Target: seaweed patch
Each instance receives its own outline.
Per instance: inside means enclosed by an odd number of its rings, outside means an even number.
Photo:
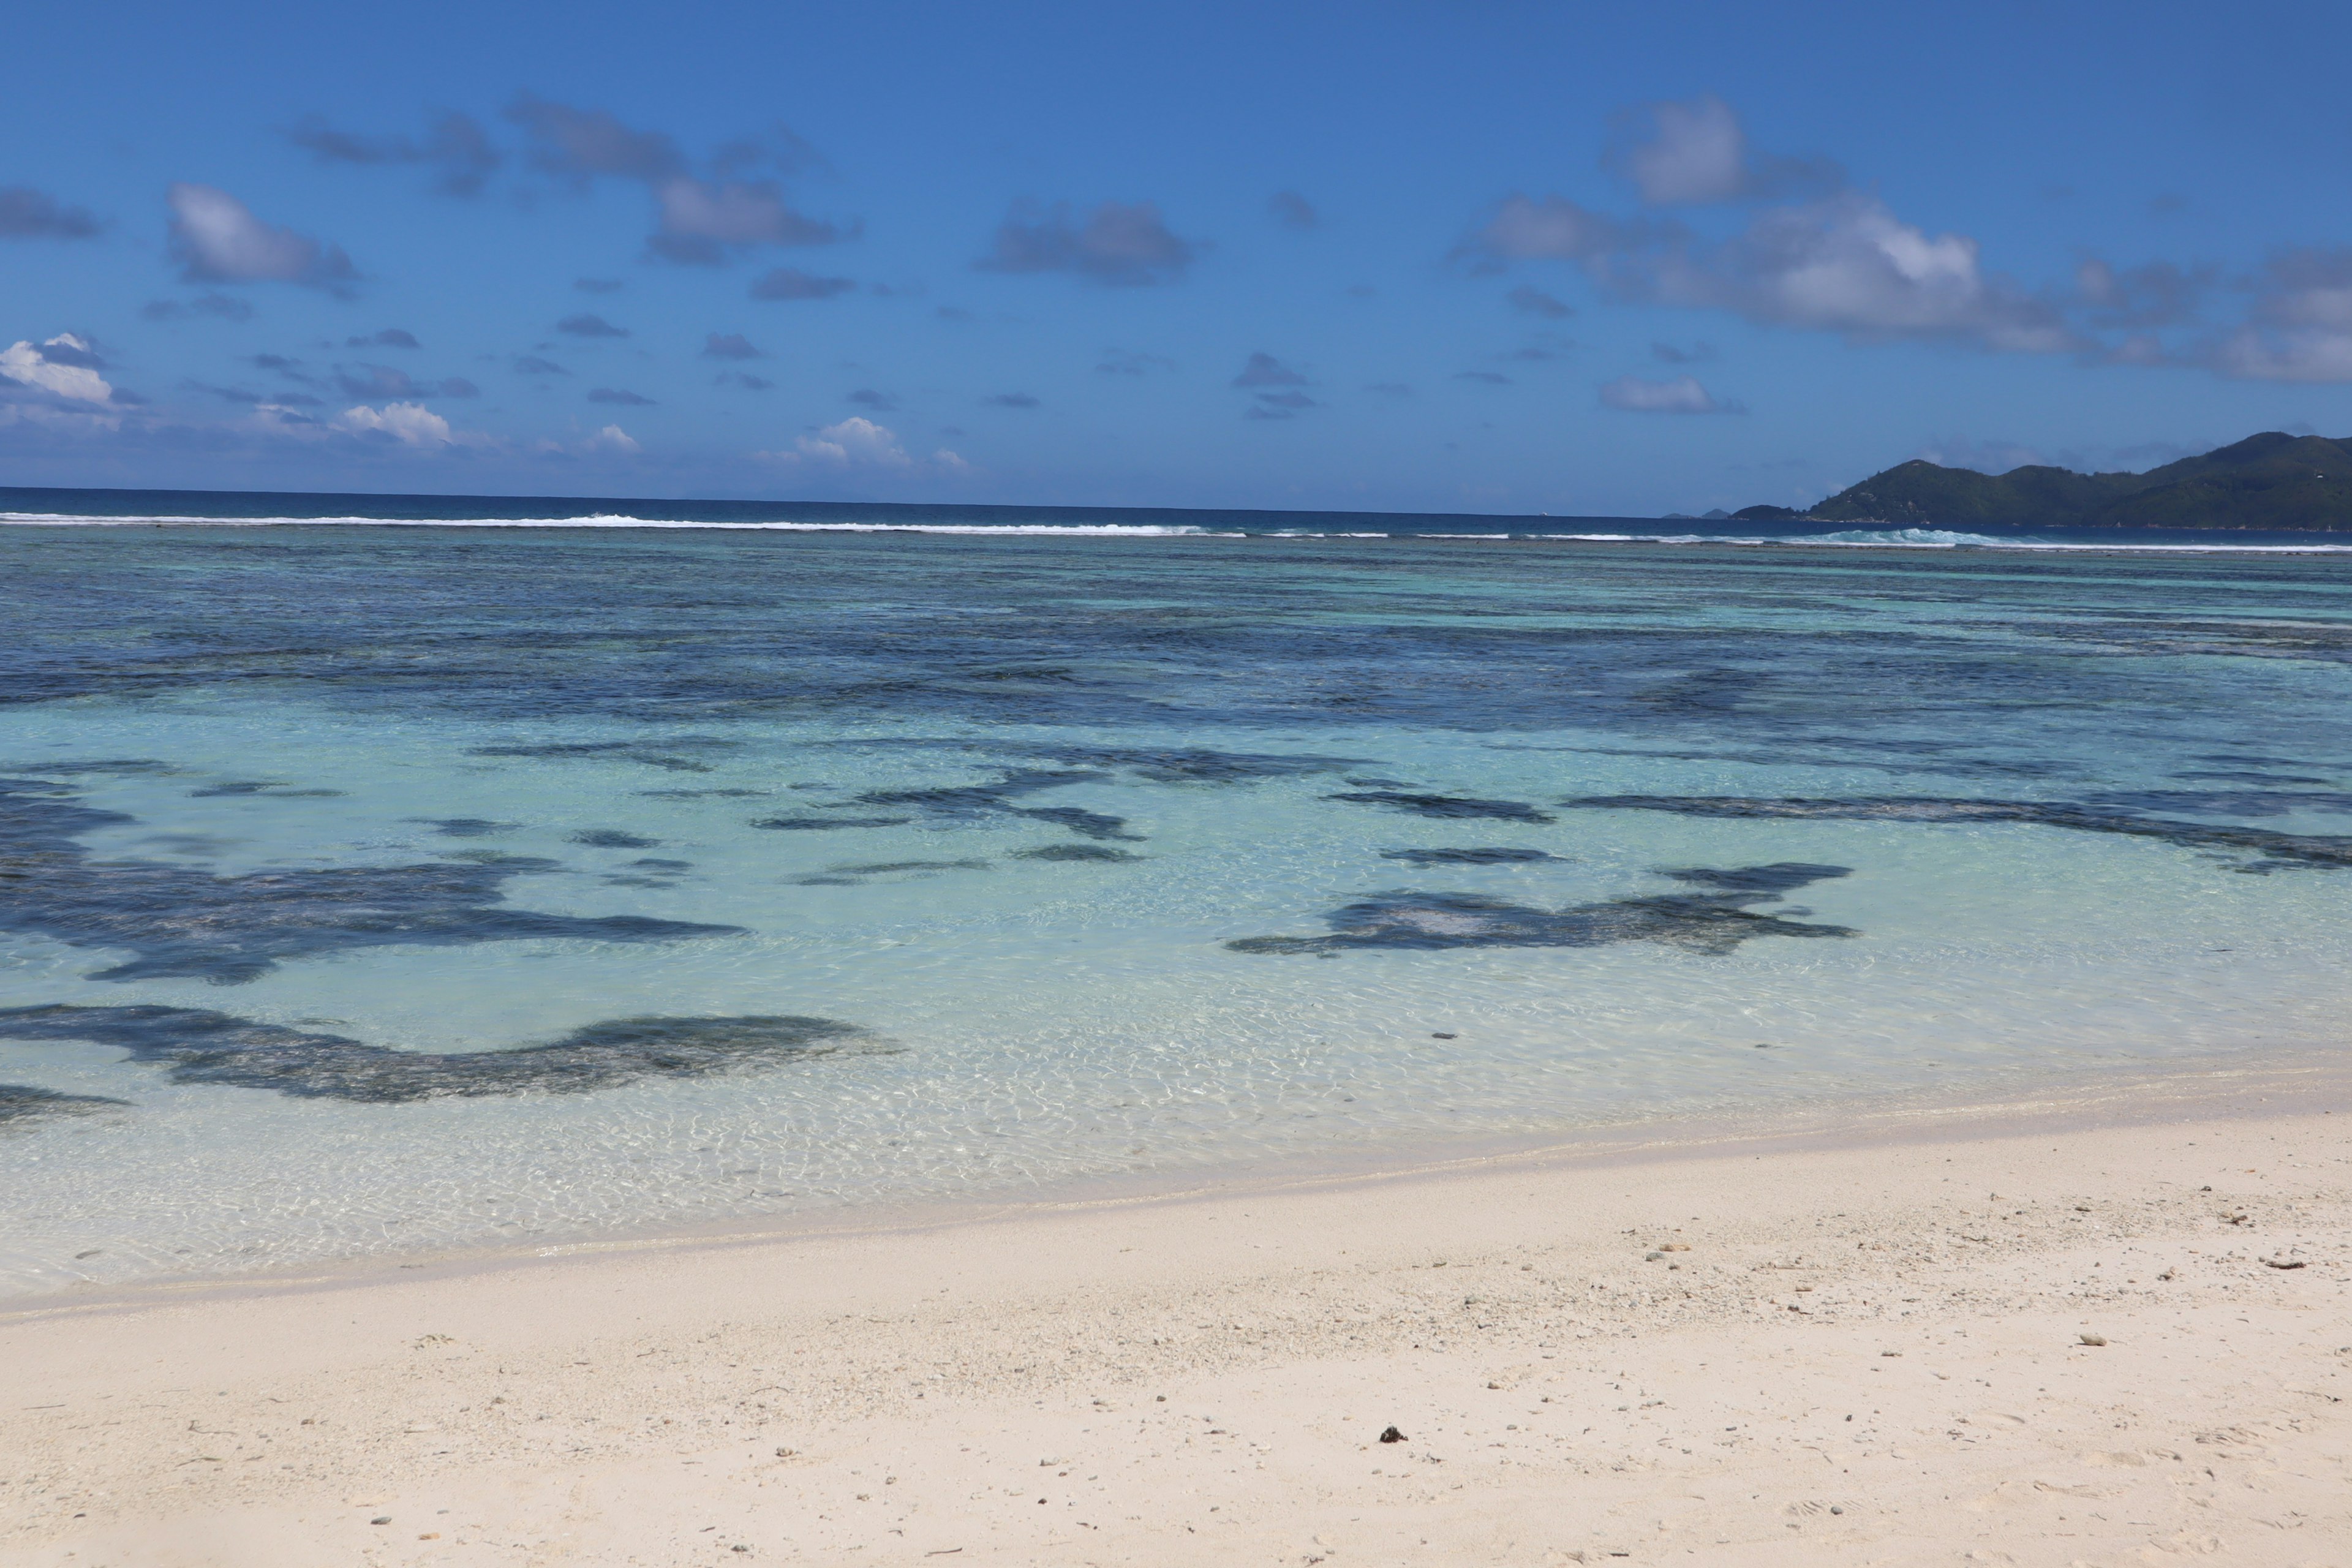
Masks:
[[[961,859],[957,860],[914,860],[836,866],[825,873],[793,879],[793,886],[858,886],[873,876],[909,874],[925,874],[949,870],[990,868],[991,863],[984,859]]]
[[[104,1006],[57,1005],[0,1010],[0,1038],[85,1041],[122,1049],[131,1061],[164,1067],[169,1082],[263,1089],[294,1097],[383,1103],[535,1093],[583,1094],[654,1079],[699,1079],[763,1070],[789,1061],[844,1052],[891,1050],[866,1029],[836,1020],[799,1016],[643,1016],[597,1022],[548,1043],[507,1049],[445,1053],[410,1052],[204,1010],[155,1005]]]
[[[659,840],[616,829],[586,829],[570,834],[570,842],[593,847],[622,848],[648,848],[659,847]]]
[[[1053,862],[1118,862],[1141,860],[1145,858],[1128,851],[1097,844],[1055,844],[1013,852],[1013,858]]]
[[[1851,798],[1628,795],[1571,797],[1559,803],[1570,808],[1646,810],[1698,817],[1727,818],[2021,824],[2147,838],[2187,847],[2248,853],[2261,858],[2235,868],[2257,874],[2294,867],[2330,868],[2352,867],[2352,836],[2297,835],[2248,827],[2230,827],[2143,816],[2125,808],[2071,803],[1885,796]]]
[[[552,869],[554,862],[482,850],[422,865],[258,871],[231,877],[152,860],[95,858],[75,836],[135,820],[124,814],[86,806],[28,781],[0,779],[0,850],[10,874],[0,878],[0,930],[42,934],[78,947],[127,949],[136,956],[88,976],[114,981],[185,976],[225,984],[251,981],[285,961],[366,947],[459,944],[548,937],[639,943],[741,933],[741,928],[625,916],[584,918],[498,907],[506,879],[522,872]]]
[[[126,1107],[129,1102],[106,1097],[70,1094],[31,1086],[0,1083],[0,1130],[58,1117],[86,1115]]]
[[[1460,819],[1479,818],[1548,825],[1555,820],[1552,816],[1524,803],[1391,790],[1362,790],[1326,795],[1327,800],[1369,805],[1437,818]]]
[[[710,763],[691,756],[678,755],[682,752],[713,752],[737,749],[741,742],[719,737],[685,736],[661,742],[622,742],[516,743],[473,747],[467,754],[485,757],[551,760],[620,760],[675,772],[711,772]]]
[[[1705,891],[1633,897],[1552,910],[1514,904],[1499,899],[1464,893],[1382,892],[1328,915],[1330,934],[1313,937],[1269,936],[1230,941],[1223,945],[1239,953],[1332,955],[1349,949],[1431,951],[1474,947],[1592,947],[1633,942],[1654,942],[1717,957],[1757,937],[1842,938],[1857,934],[1852,928],[1792,920],[1806,910],[1759,913],[1752,906],[1777,900],[1798,887],[1850,874],[1848,867],[1783,862],[1746,868],[1676,869],[1663,874]]]
[[[752,821],[749,826],[761,829],[786,831],[818,831],[851,828],[867,828],[906,826],[915,819],[906,816],[850,816],[823,817],[803,815],[794,816],[760,819]]]
[[[1496,865],[1564,861],[1568,858],[1537,848],[1501,847],[1465,847],[1399,848],[1381,851],[1381,858],[1423,867],[1440,865]]]
[[[226,781],[188,791],[191,798],[259,796],[278,799],[341,797],[345,792],[329,788],[299,788],[261,781],[237,780]]]
[[[450,818],[413,818],[409,820],[432,826],[436,833],[445,837],[468,838],[488,837],[511,830],[519,825],[475,817],[454,817]]]

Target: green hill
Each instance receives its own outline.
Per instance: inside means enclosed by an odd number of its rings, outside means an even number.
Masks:
[[[1914,459],[1880,472],[1801,512],[1777,507],[1750,507],[1733,515],[1750,521],[1871,521],[1963,530],[1990,526],[2065,528],[2116,526],[2267,530],[2352,529],[2352,440],[2270,432],[2141,473],[2080,473],[2049,466],[2027,466],[1996,476]]]

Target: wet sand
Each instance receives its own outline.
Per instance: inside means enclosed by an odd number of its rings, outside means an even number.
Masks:
[[[120,1299],[37,1299],[0,1316],[0,1563],[128,1568],[332,1563],[2343,1563],[2352,1560],[2352,1105],[2336,1076],[2218,1083],[2201,1100],[1875,1121],[1832,1136],[1723,1137],[1495,1156],[1391,1174],[1234,1183],[1181,1196],[1045,1204],[859,1231],[584,1247],[541,1258],[472,1258],[314,1279],[159,1288]]]

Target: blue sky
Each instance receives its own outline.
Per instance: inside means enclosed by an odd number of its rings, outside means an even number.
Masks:
[[[2340,6],[1982,5],[1922,21],[1917,7],[1430,4],[459,5],[415,0],[394,12],[297,5],[29,7],[11,17],[11,85],[0,98],[0,483],[1649,514],[1813,500],[1902,458],[2142,468],[2269,427],[2352,435],[2352,13]]]

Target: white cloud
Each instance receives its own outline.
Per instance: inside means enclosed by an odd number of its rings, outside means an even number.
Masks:
[[[1977,241],[1958,234],[1934,235],[1903,221],[1875,198],[1849,191],[1825,200],[1766,210],[1741,234],[1721,247],[1704,249],[1682,245],[1610,259],[1607,276],[1622,292],[1664,303],[1727,309],[1759,322],[1841,332],[1859,338],[1940,337],[1971,340],[1991,349],[2049,353],[2080,346],[2055,310],[1983,271]]]
[[[169,187],[167,198],[173,211],[173,241],[188,279],[223,282],[277,281],[324,285],[346,281],[357,275],[343,250],[287,228],[262,223],[239,199],[214,186],[177,182]]]
[[[593,449],[634,455],[642,451],[641,444],[616,425],[607,425],[600,429],[589,441],[588,446]]]
[[[813,220],[789,208],[777,186],[770,182],[706,182],[679,174],[655,187],[659,211],[658,231],[650,242],[654,249],[674,260],[714,262],[723,258],[726,246],[825,244],[844,238],[843,230],[832,224]]]
[[[1709,94],[1687,103],[1662,102],[1651,107],[1656,130],[1654,138],[1629,150],[1624,162],[1644,201],[1653,205],[1698,204],[1727,200],[1740,194],[1746,184],[1747,148],[1744,133],[1729,105]]]
[[[1625,411],[1686,415],[1745,413],[1745,407],[1737,402],[1714,398],[1696,377],[1685,375],[1658,382],[1628,374],[1604,384],[1600,390],[1600,400],[1604,406]]]
[[[356,434],[379,433],[393,437],[406,445],[418,447],[448,446],[457,440],[447,420],[417,402],[394,402],[377,408],[361,405],[346,410],[333,421],[338,427]]]
[[[2352,249],[2321,250],[2287,251],[2272,258],[2255,282],[2256,297],[2252,321],[2222,339],[2208,352],[2208,362],[2221,374],[2234,378],[2309,384],[2352,382]]]
[[[753,453],[754,458],[786,467],[910,470],[919,465],[890,428],[860,416],[853,416],[798,438],[791,450]],[[931,467],[951,472],[969,472],[970,465],[955,452],[940,447],[927,461]]]
[[[1619,222],[1555,195],[1538,201],[1516,194],[1503,202],[1494,216],[1463,249],[1497,260],[1554,259],[1582,262],[1595,260],[1629,244],[1628,232]]]
[[[90,365],[63,363],[65,356],[89,358],[93,352],[89,342],[71,333],[63,333],[46,341],[40,348],[23,339],[0,353],[0,375],[62,399],[106,406],[114,404],[114,388]],[[58,359],[51,359],[43,349],[66,351]]]

